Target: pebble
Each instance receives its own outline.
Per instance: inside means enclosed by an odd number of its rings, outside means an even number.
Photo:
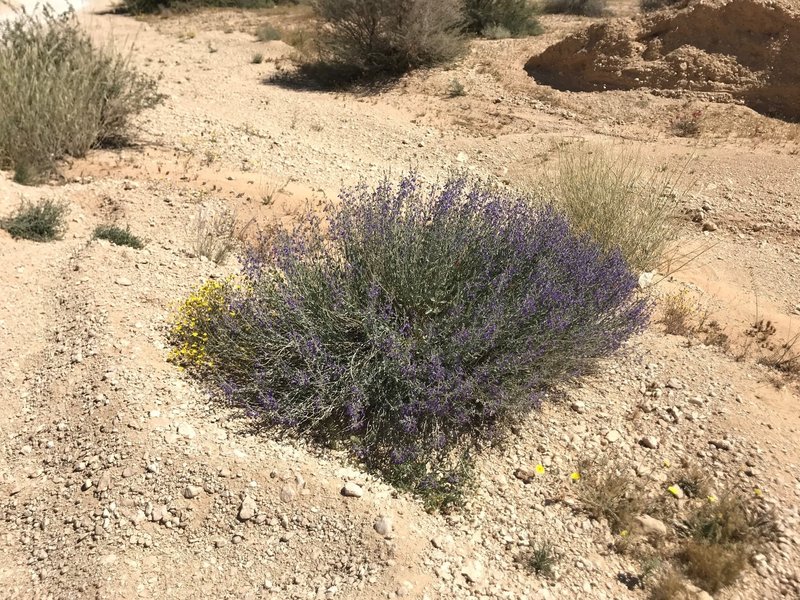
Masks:
[[[391,517],[385,515],[381,515],[375,522],[373,527],[376,532],[383,537],[388,539],[393,536],[393,522]]]
[[[671,378],[666,382],[666,387],[671,389],[680,390],[684,388],[684,385],[682,381],[676,378]]]
[[[129,279],[124,277],[120,277],[116,279],[116,283],[121,286],[131,286],[133,282]]]
[[[715,222],[710,220],[707,220],[703,222],[702,226],[702,230],[705,231],[709,232],[713,232],[718,230],[718,226]]]
[[[83,483],[81,487],[82,492],[83,491],[87,491],[92,487],[93,483],[91,479],[86,479]]]
[[[728,451],[732,449],[732,445],[730,441],[724,439],[722,440],[713,440],[709,442],[712,445],[718,449]]]
[[[460,572],[470,583],[479,583],[484,577],[484,566],[479,560],[475,559],[466,560]]]
[[[253,518],[257,511],[257,505],[255,501],[252,497],[245,495],[241,503],[238,514],[238,518],[242,521],[247,521]]]
[[[644,447],[650,449],[654,450],[659,448],[660,442],[658,438],[653,436],[644,436],[639,440],[639,444]]]
[[[646,534],[651,534],[663,537],[667,535],[667,527],[663,522],[648,515],[640,515],[635,518],[635,521],[638,527]]]
[[[364,492],[360,486],[353,482],[348,482],[341,488],[341,492],[342,496],[359,498],[363,496]]]
[[[193,427],[187,423],[178,423],[176,430],[179,435],[187,438],[192,439],[196,437],[196,433]]]
[[[580,414],[582,414],[586,412],[586,406],[584,402],[582,401],[575,401],[570,404],[572,410]]]
[[[191,499],[195,498],[200,495],[202,491],[202,487],[193,485],[187,485],[183,492],[184,498]]]
[[[295,486],[290,484],[287,484],[282,487],[279,494],[281,501],[286,502],[290,502],[294,500],[297,494]]]
[[[618,441],[621,437],[621,434],[616,430],[611,430],[605,435],[606,440],[610,443],[614,443]]]

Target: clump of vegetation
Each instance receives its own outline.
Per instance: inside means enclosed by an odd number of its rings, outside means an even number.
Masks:
[[[197,256],[201,256],[219,264],[223,264],[232,251],[241,244],[252,221],[245,224],[240,223],[235,212],[227,208],[221,208],[216,210],[200,208],[196,220],[196,234],[194,246],[194,252]]]
[[[696,137],[700,135],[702,125],[703,111],[698,109],[694,110],[685,109],[673,119],[670,124],[672,131],[677,137]]]
[[[608,14],[607,0],[546,0],[543,4],[543,12],[551,14],[567,14],[591,17],[600,17]]]
[[[252,55],[251,59],[251,63],[254,64],[259,64],[263,63],[264,57],[262,53],[256,53]]]
[[[624,531],[630,531],[634,518],[645,511],[645,503],[642,491],[631,476],[613,470],[602,465],[585,465],[580,469],[581,477],[579,485],[578,497],[587,512],[595,519],[606,519],[612,532],[617,533]]]
[[[255,35],[257,40],[261,42],[276,41],[281,39],[282,35],[281,31],[269,23],[265,23],[256,28]]]
[[[538,11],[537,7],[528,0],[464,0],[464,12],[467,31],[493,39],[500,39],[501,36],[495,37],[499,31],[508,33],[504,37],[519,37],[539,35],[543,30],[537,17]]]
[[[734,583],[746,566],[748,554],[741,545],[722,546],[705,542],[690,541],[683,548],[679,557],[683,563],[684,573],[701,588],[712,594]]]
[[[588,233],[606,250],[619,248],[632,267],[644,271],[652,271],[662,264],[665,254],[679,233],[679,222],[676,217],[680,193],[678,184],[679,174],[667,169],[649,173],[636,157],[624,153],[615,155],[602,149],[581,146],[560,153],[557,174],[548,191],[548,195],[576,227]]]
[[[319,40],[321,62],[335,66],[352,68],[362,74],[375,75],[396,75],[416,68],[431,66],[452,60],[463,51],[464,45],[460,31],[462,18],[459,0],[408,0],[404,2],[393,0],[318,0],[314,5],[317,16],[323,23]]]
[[[466,96],[466,91],[464,86],[459,80],[454,78],[451,81],[448,87],[447,92],[448,97],[452,98]]]
[[[790,377],[796,377],[800,376],[800,334],[796,334],[785,342],[773,346],[769,353],[759,358],[759,363],[770,367]]]
[[[536,574],[545,577],[551,577],[554,572],[554,568],[558,560],[556,550],[551,543],[545,541],[534,545],[525,559],[525,565]]]
[[[684,288],[676,292],[666,294],[660,302],[661,316],[658,322],[663,324],[665,328],[665,333],[671,335],[690,336],[696,331],[698,326],[697,319],[698,307],[696,303]]]
[[[127,246],[136,249],[140,249],[144,247],[144,242],[138,237],[130,232],[128,228],[124,229],[116,225],[110,224],[96,226],[93,235],[94,239],[102,239],[107,240],[116,245]]]
[[[66,230],[66,216],[68,209],[67,204],[48,199],[44,199],[36,203],[25,202],[10,216],[0,221],[0,226],[14,238],[26,239],[41,242],[50,241],[61,238]]]
[[[108,49],[98,48],[79,26],[72,11],[59,16],[46,7],[35,15],[19,12],[11,19],[0,22],[0,168],[14,168],[16,179],[23,183],[35,183],[52,171],[57,160],[64,156],[81,157],[92,147],[119,143],[126,136],[132,116],[157,104],[161,99],[154,80],[136,71],[126,58]]]
[[[640,0],[640,9],[644,12],[651,12],[664,9],[669,7],[686,4],[686,0]]]
[[[658,577],[653,584],[647,586],[649,600],[690,600],[696,596],[689,591],[684,579],[673,569],[670,568]]]
[[[509,422],[538,406],[548,386],[590,369],[596,359],[613,352],[648,320],[648,303],[637,295],[637,281],[618,252],[605,252],[588,238],[572,231],[566,220],[552,208],[531,206],[527,199],[458,176],[439,186],[424,186],[412,175],[393,185],[386,181],[373,190],[364,184],[341,193],[341,202],[326,204],[321,216],[310,214],[290,230],[278,229],[250,249],[239,281],[222,289],[226,307],[194,321],[207,335],[203,349],[213,366],[185,363],[217,384],[228,400],[243,406],[272,426],[306,435],[321,444],[349,449],[353,456],[400,487],[412,489],[440,505],[457,499],[468,477],[471,452],[482,442],[503,434]],[[172,331],[176,347],[194,339],[193,330]]]
[[[157,13],[166,11],[185,12],[211,7],[216,8],[231,8],[254,9],[272,8],[278,4],[296,4],[298,0],[176,0],[122,0],[121,8],[132,14]]]

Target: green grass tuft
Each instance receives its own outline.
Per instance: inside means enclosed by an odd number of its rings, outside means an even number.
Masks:
[[[66,230],[66,215],[68,208],[67,203],[58,202],[48,199],[34,203],[25,202],[9,217],[0,221],[0,226],[16,239],[24,239],[41,242],[50,241],[61,238]]]
[[[102,239],[107,240],[116,245],[123,246],[127,246],[136,249],[140,249],[144,247],[144,242],[138,237],[130,232],[128,228],[123,229],[115,225],[100,225],[95,228],[93,236],[94,239]]]

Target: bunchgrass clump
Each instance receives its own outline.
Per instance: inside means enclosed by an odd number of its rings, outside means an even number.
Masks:
[[[503,37],[521,37],[541,34],[543,30],[538,19],[538,8],[534,3],[528,0],[464,0],[464,11],[465,23],[467,31],[493,39],[499,39]],[[497,36],[500,31],[498,27],[507,35]]]
[[[675,570],[670,568],[663,573],[651,584],[647,586],[649,600],[690,600],[696,596],[688,590],[685,579],[678,574]]]
[[[81,28],[71,11],[59,16],[46,7],[34,15],[19,11],[9,20],[0,21],[0,168],[14,168],[16,179],[22,183],[35,183],[51,172],[57,160],[65,156],[81,157],[92,147],[119,143],[127,134],[131,118],[162,100],[155,90],[155,81],[135,70],[127,58],[106,48],[98,48]]]
[[[216,384],[227,399],[272,426],[306,435],[321,444],[349,449],[353,456],[398,486],[413,489],[439,507],[459,497],[469,473],[470,454],[482,443],[503,434],[508,423],[538,406],[548,387],[587,371],[597,358],[607,356],[647,322],[649,305],[637,292],[637,281],[619,252],[605,252],[591,239],[572,230],[565,218],[550,207],[533,207],[526,199],[459,176],[439,186],[425,185],[411,175],[394,185],[386,181],[373,189],[364,184],[342,192],[339,202],[325,205],[321,214],[309,214],[291,230],[279,229],[249,250],[241,278],[222,287],[223,308],[189,320],[196,325],[173,331],[173,344],[180,349],[203,332],[202,362],[182,361]]]
[[[607,0],[545,0],[543,4],[543,12],[550,14],[567,14],[591,17],[600,17],[608,14]]]
[[[525,563],[529,570],[533,571],[535,574],[546,577],[551,577],[554,572],[554,568],[557,562],[558,558],[556,551],[553,545],[547,541],[534,544],[526,558]]]
[[[667,251],[678,236],[680,223],[676,217],[681,193],[678,184],[680,173],[667,169],[649,172],[637,157],[626,153],[615,154],[604,149],[582,145],[561,151],[556,175],[547,192],[549,197],[577,228],[588,233],[606,250],[619,248],[633,268],[645,271],[653,270],[663,263]]]
[[[138,237],[130,232],[128,228],[122,228],[116,225],[110,224],[105,224],[96,226],[93,234],[93,238],[106,240],[116,245],[123,246],[127,246],[136,249],[140,249],[144,247],[144,242]]]
[[[613,533],[630,531],[635,517],[643,513],[646,509],[643,492],[637,485],[632,476],[615,471],[612,467],[604,464],[586,465],[580,469],[581,478],[578,484],[578,498],[589,515],[598,520],[605,519]]]
[[[261,42],[276,41],[281,39],[282,35],[281,31],[269,23],[265,23],[256,28],[255,35],[257,40]]]
[[[49,199],[45,199],[35,203],[25,202],[10,216],[0,221],[0,226],[14,238],[43,242],[60,239],[66,231],[66,214],[68,210],[68,204]]]
[[[660,309],[661,315],[658,322],[664,325],[664,332],[670,335],[691,336],[696,332],[698,327],[698,316],[699,308],[697,304],[685,289],[666,294],[660,302]]]
[[[722,545],[692,540],[685,544],[679,555],[685,574],[701,588],[707,592],[714,594],[723,588],[731,585],[737,580],[747,564],[748,553],[745,547],[739,544],[731,545]]]

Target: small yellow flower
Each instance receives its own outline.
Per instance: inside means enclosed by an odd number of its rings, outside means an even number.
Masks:
[[[755,488],[754,490],[754,494],[757,496],[762,496],[763,493],[761,489],[759,488]]]
[[[575,482],[579,481],[581,478],[581,474],[578,472],[574,472],[570,475],[570,479]]]
[[[663,461],[663,465],[665,468],[669,468],[671,465],[670,461],[668,459],[664,459]]]
[[[534,469],[536,474],[540,476],[545,474],[546,469],[545,468],[542,464],[537,464]]]
[[[674,496],[676,497],[680,497],[681,493],[681,492],[680,488],[676,485],[671,485],[673,486],[668,487],[668,491]]]
[[[628,530],[623,530],[620,532],[620,536],[623,537],[627,537],[629,534]]]

